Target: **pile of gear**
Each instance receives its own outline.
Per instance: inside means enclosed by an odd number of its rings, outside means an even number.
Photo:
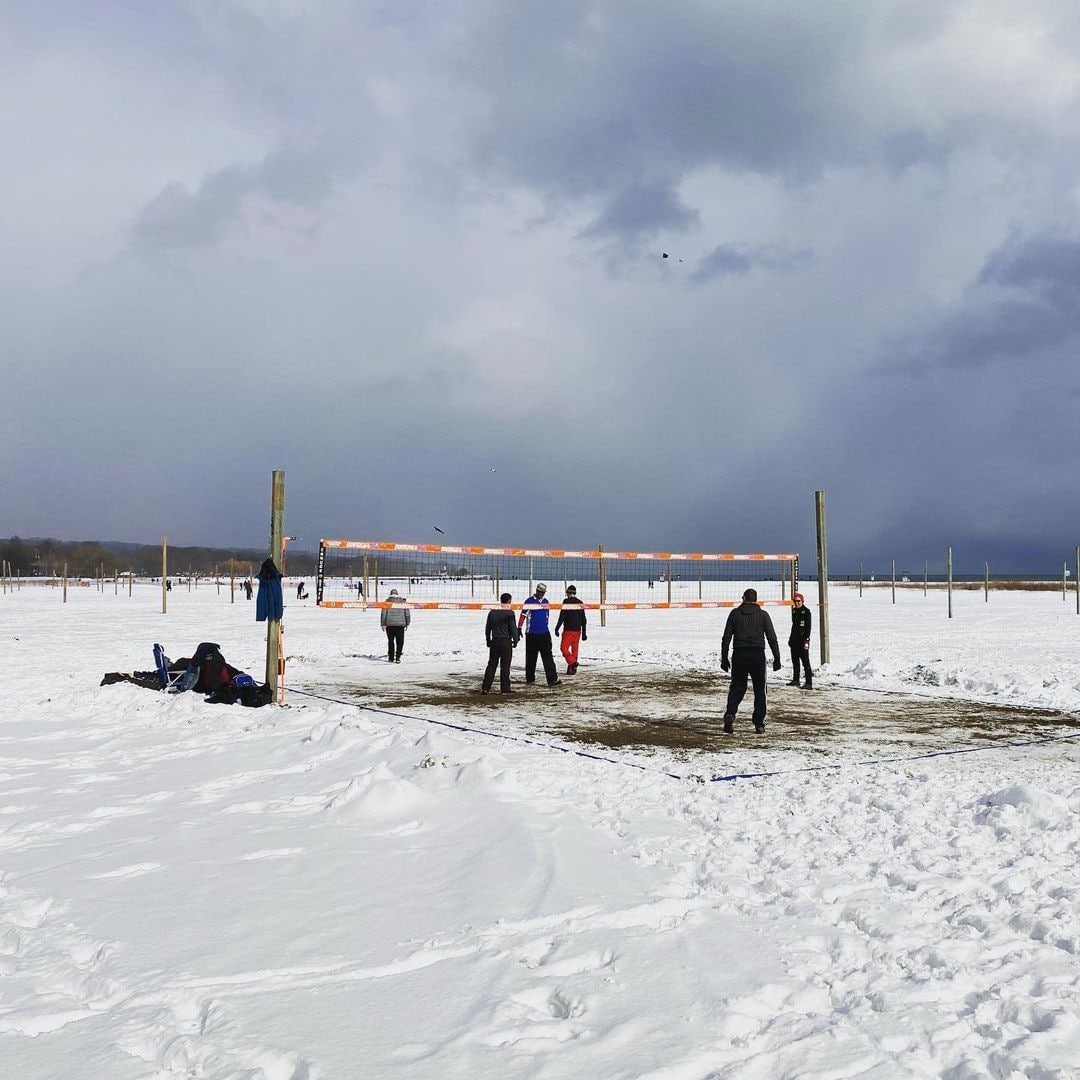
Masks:
[[[101,686],[122,682],[130,682],[143,687],[173,693],[193,691],[207,695],[206,701],[210,703],[231,704],[239,703],[249,707],[258,707],[272,703],[272,692],[269,684],[257,684],[252,676],[228,664],[223,656],[217,643],[202,642],[197,647],[192,657],[170,660],[161,644],[154,644],[153,649],[155,670],[123,673],[118,672],[108,673],[102,679]]]

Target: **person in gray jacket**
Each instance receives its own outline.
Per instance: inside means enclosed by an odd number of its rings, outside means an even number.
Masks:
[[[770,615],[758,606],[756,589],[750,588],[744,591],[742,604],[730,612],[723,634],[721,652],[721,669],[731,672],[731,680],[723,726],[724,734],[732,734],[736,712],[746,692],[748,678],[752,681],[754,693],[753,721],[755,732],[764,733],[767,704],[765,644],[767,640],[773,655],[773,671],[781,670],[781,658],[775,630]],[[729,663],[729,646],[733,643],[732,658]]]
[[[386,633],[388,645],[388,661],[400,663],[406,629],[410,625],[411,617],[410,609],[404,606],[405,598],[399,595],[397,588],[392,588],[387,598],[392,607],[380,609],[380,624]]]

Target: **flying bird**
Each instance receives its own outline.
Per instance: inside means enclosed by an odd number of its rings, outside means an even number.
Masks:
[[[494,474],[497,472],[497,468],[494,466],[490,466],[489,471],[490,473]]]
[[[444,530],[443,530],[437,526],[433,526],[434,530],[438,533],[444,535],[445,535]]]

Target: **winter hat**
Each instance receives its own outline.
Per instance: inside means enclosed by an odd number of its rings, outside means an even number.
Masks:
[[[567,585],[566,590],[567,594],[576,594],[576,586],[572,585]]]
[[[744,601],[751,602],[756,602],[758,598],[757,590],[749,588],[744,591],[742,598]]]
[[[802,593],[796,592],[792,596],[793,601],[801,603],[804,602],[804,597]]]
[[[535,588],[535,593],[539,595],[545,593],[547,590],[547,586],[542,583],[538,583]]]

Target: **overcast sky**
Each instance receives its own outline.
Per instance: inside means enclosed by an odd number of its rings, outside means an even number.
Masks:
[[[0,534],[262,547],[267,542],[271,470],[286,470],[286,529],[312,548],[321,536],[385,540],[447,542],[684,551],[801,551],[807,569],[814,559],[814,490],[826,491],[831,567],[942,565],[949,543],[961,569],[1058,569],[1080,539],[1077,513],[1080,311],[1080,7],[1072,0],[542,0],[194,0],[182,2],[18,0],[0,6],[0,313],[2,366]]]

